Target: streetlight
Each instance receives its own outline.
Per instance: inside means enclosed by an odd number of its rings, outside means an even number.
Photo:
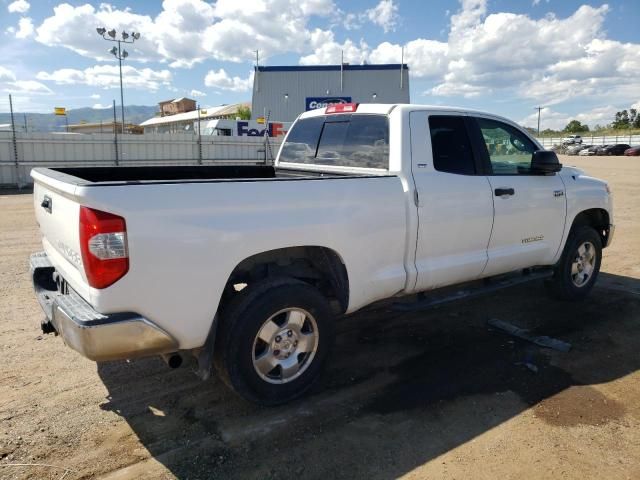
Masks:
[[[119,61],[120,88],[121,98],[121,108],[122,130],[123,135],[125,131],[124,102],[123,95],[122,63],[122,61],[128,57],[128,52],[121,48],[121,43],[133,43],[140,38],[140,32],[131,32],[130,34],[124,31],[121,34],[121,39],[116,39],[117,32],[114,28],[108,31],[103,27],[99,27],[95,29],[99,35],[104,39],[110,41],[117,42],[117,49],[115,46],[107,51],[116,57]]]

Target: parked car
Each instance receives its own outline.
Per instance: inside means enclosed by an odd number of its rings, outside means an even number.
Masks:
[[[583,300],[596,282],[604,248],[610,244],[614,232],[612,202],[608,185],[573,167],[563,167],[556,156],[515,123],[494,115],[448,108],[411,105],[337,104],[302,113],[287,134],[273,166],[200,166],[44,168],[32,169],[34,206],[44,249],[30,258],[35,293],[45,312],[43,332],[60,334],[67,345],[90,359],[101,361],[161,354],[170,366],[178,366],[184,354],[196,356],[198,374],[206,380],[214,367],[223,381],[245,399],[270,406],[288,401],[308,391],[330,353],[337,321],[375,301],[464,284],[453,292],[442,290],[430,300],[438,304],[447,292],[451,301],[476,288],[489,292],[510,283],[544,278],[552,295],[569,300]],[[415,308],[424,308],[425,297]]]
[[[596,151],[596,155],[623,155],[626,149],[631,147],[627,144],[610,144],[612,145],[607,145],[600,148]]]
[[[584,141],[580,135],[570,135],[562,139],[562,141],[563,145],[567,145],[580,144]]]
[[[566,154],[569,155],[578,155],[580,151],[588,148],[592,146],[590,145],[578,144],[579,145],[575,145],[569,146],[566,150]]]
[[[602,146],[592,146],[587,148],[579,151],[578,155],[583,156],[589,156],[596,155],[596,151]]]
[[[635,145],[637,146],[631,146],[631,147],[624,151],[624,155],[627,156],[639,156],[640,154],[640,145]]]

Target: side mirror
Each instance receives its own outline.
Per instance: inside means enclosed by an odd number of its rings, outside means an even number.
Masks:
[[[562,170],[562,165],[559,161],[555,152],[546,150],[537,150],[533,153],[531,167],[531,172],[546,175],[551,175]]]

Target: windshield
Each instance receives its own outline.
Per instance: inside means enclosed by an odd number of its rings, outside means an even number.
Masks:
[[[388,169],[389,145],[389,133],[388,120],[385,115],[342,114],[327,116],[313,117],[299,120],[295,123],[282,148],[279,159],[280,163],[296,163],[380,169]]]

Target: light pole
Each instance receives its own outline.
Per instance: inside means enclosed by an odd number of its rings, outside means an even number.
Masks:
[[[122,62],[122,61],[128,57],[128,52],[121,48],[121,43],[133,43],[140,38],[140,32],[133,32],[130,34],[124,31],[121,33],[121,39],[116,39],[117,30],[113,29],[107,31],[105,27],[100,27],[96,29],[97,33],[102,36],[103,39],[114,42],[117,42],[117,49],[115,46],[108,50],[108,52],[115,56],[119,61],[120,90],[121,96],[121,110],[122,132],[124,135],[125,131],[124,102],[123,95]]]

